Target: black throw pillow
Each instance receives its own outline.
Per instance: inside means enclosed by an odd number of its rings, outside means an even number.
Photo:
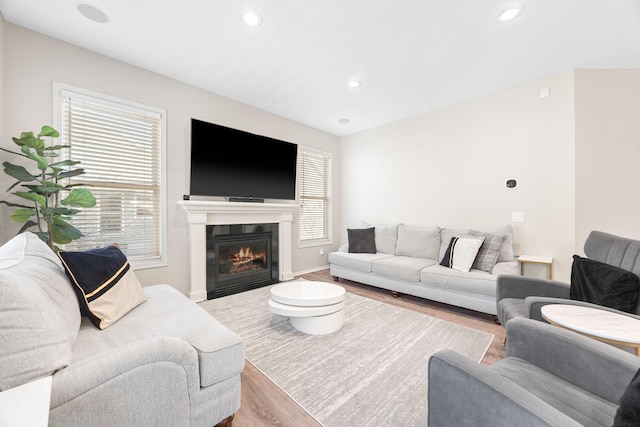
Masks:
[[[631,427],[640,425],[640,370],[638,370],[623,394],[620,401],[620,405],[615,414],[613,427]]]
[[[626,312],[633,313],[637,304],[640,291],[640,278],[632,272],[608,264],[574,255],[571,275],[570,298],[576,300],[580,300],[612,308]]]
[[[348,235],[348,239],[349,253],[376,253],[375,236],[375,226],[370,228],[362,229],[347,229]]]

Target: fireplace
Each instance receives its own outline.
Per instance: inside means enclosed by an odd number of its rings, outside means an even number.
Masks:
[[[207,251],[206,278],[207,300],[246,291],[278,282],[278,224],[236,224],[234,225],[210,225],[206,227],[207,233]]]

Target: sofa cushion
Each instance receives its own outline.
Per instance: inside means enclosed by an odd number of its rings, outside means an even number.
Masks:
[[[348,251],[351,253],[376,253],[375,236],[375,227],[370,228],[356,229],[347,229],[348,237]]]
[[[412,282],[420,282],[420,271],[426,267],[436,264],[436,260],[421,258],[398,256],[374,260],[372,263],[372,273],[385,277]]]
[[[244,345],[241,337],[224,326],[200,307],[175,289],[168,285],[156,285],[143,288],[148,302],[138,306],[117,322],[105,330],[99,330],[92,326],[88,320],[84,320],[73,349],[74,355],[73,364],[97,354],[108,351],[117,347],[148,338],[162,336],[182,338],[196,349],[198,355],[201,385],[205,387],[238,374],[244,368]]]
[[[539,367],[516,357],[509,357],[491,365],[489,369],[501,376],[522,387],[532,394],[576,421],[579,425],[600,426],[608,426],[612,425],[617,405],[589,392],[553,375]]]
[[[496,292],[496,276],[486,272],[478,270],[471,270],[468,272],[463,272],[445,267],[436,264],[423,269],[420,273],[421,282],[428,286],[444,289],[457,292],[476,294],[483,294],[487,296],[495,298]]]
[[[451,268],[468,273],[477,256],[479,249],[485,239],[474,238],[452,237],[450,243],[440,264],[442,266]]]
[[[338,252],[330,252],[328,259],[329,263],[361,272],[368,273],[372,273],[372,262],[381,259],[391,258],[394,256],[382,253],[372,254],[363,254],[365,253],[355,254],[340,251]]]
[[[483,232],[472,229],[468,230],[470,236],[484,238],[484,241],[473,264],[472,268],[489,272],[491,272],[497,262],[502,244],[506,238],[506,236]]]
[[[398,230],[399,226],[397,225],[375,225],[375,240],[377,252],[394,255],[395,254],[398,235]],[[374,225],[362,221],[362,227],[365,228],[373,227]]]
[[[396,250],[396,255],[429,259],[434,260],[439,260],[440,240],[440,227],[416,227],[400,224],[398,228],[398,234]]]
[[[121,318],[132,309],[146,300],[142,287],[136,277],[124,253],[116,245],[79,252],[69,251],[57,252],[64,266],[65,272],[73,285],[83,314],[87,316],[96,327],[104,329],[110,326]]]
[[[80,324],[80,309],[72,288],[57,257],[52,250],[33,233],[25,232],[15,237],[0,248],[0,344],[0,392],[50,374],[69,365],[72,359],[72,347],[76,339]]]

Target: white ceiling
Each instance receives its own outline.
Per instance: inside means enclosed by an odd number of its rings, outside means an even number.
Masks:
[[[0,10],[6,21],[158,73],[336,135],[354,133],[545,76],[575,68],[640,68],[640,0],[179,0],[90,0],[86,2],[105,12],[110,21],[102,24],[90,21],[77,11],[78,0],[0,0]],[[511,5],[523,6],[522,14],[509,23],[498,23],[497,15]],[[263,17],[263,25],[255,28],[243,24],[242,15],[251,8]],[[349,79],[359,79],[364,83],[358,90],[347,87]],[[351,120],[345,125],[337,121],[345,118]]]

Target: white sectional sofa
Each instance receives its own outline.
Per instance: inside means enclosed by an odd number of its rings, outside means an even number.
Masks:
[[[519,263],[514,255],[512,226],[508,225],[491,230],[450,229],[435,227],[414,227],[402,224],[369,226],[366,222],[362,228],[375,227],[375,253],[350,253],[348,244],[342,245],[338,251],[329,254],[330,272],[337,280],[341,278],[394,291],[490,314],[496,315],[496,279],[499,274],[520,274]],[[485,238],[479,254],[472,267],[468,272],[440,265],[453,237],[474,237]],[[487,260],[487,252],[492,259]]]

